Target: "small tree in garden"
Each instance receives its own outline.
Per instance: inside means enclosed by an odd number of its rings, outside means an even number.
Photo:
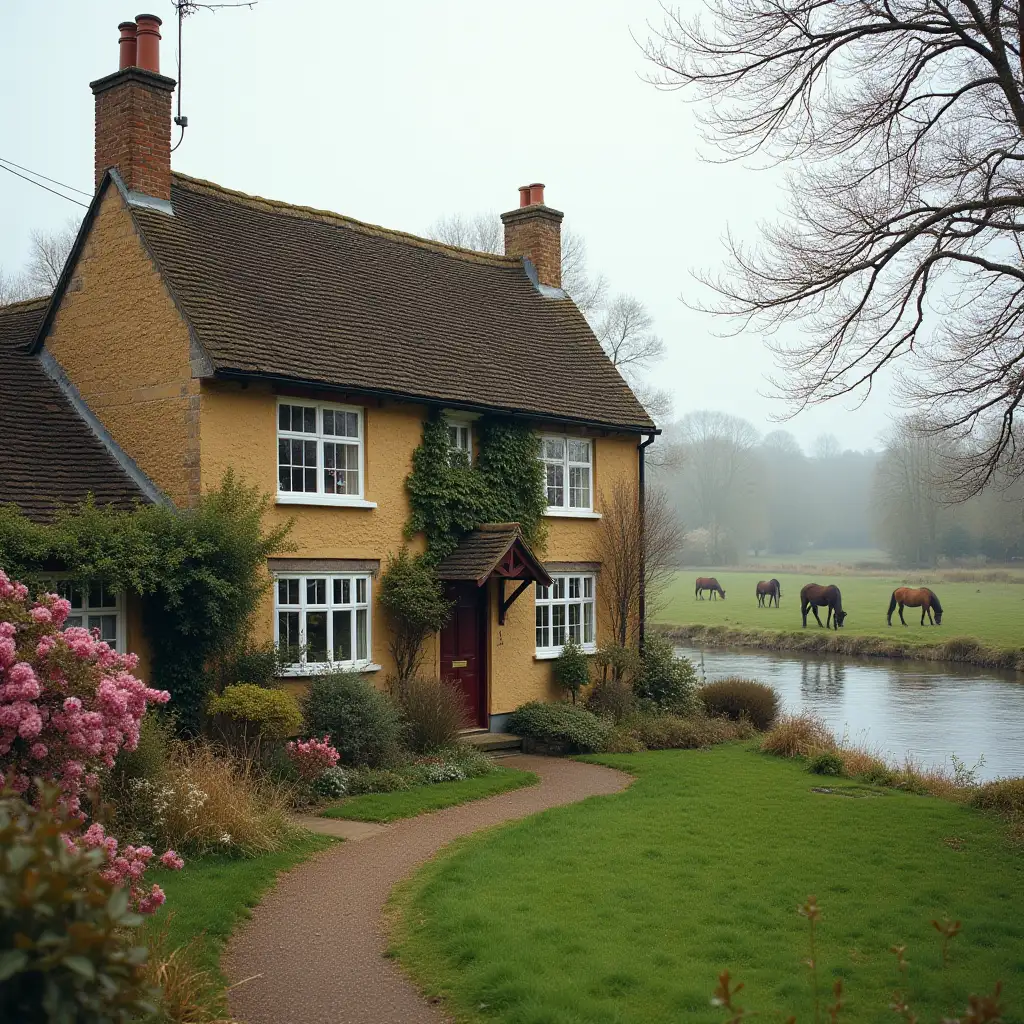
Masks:
[[[422,660],[425,640],[440,630],[448,620],[453,605],[445,598],[443,588],[427,559],[422,556],[412,556],[404,546],[398,555],[390,555],[379,585],[379,599],[390,619],[392,627],[387,647],[396,663],[396,683],[400,692],[417,672]]]
[[[574,705],[580,690],[589,683],[589,667],[587,658],[580,644],[575,639],[569,638],[563,647],[561,653],[554,663],[554,673],[555,679],[559,686],[571,694]]]
[[[167,703],[169,693],[148,688],[132,674],[138,662],[134,655],[120,655],[86,629],[77,627],[60,632],[70,610],[69,602],[51,593],[31,602],[24,584],[14,582],[0,569],[0,787],[34,801],[40,798],[39,783],[57,786],[61,810],[73,820],[86,822],[82,797],[98,785],[99,771],[111,768],[120,749],[133,750],[138,743],[141,719],[150,703]],[[94,822],[80,835],[68,834],[68,843],[101,851],[107,862],[106,876],[112,884],[128,884],[131,898],[143,913],[152,911],[164,901],[158,885],[146,893],[139,883],[154,852],[148,847],[118,847],[117,840],[106,835],[102,825]],[[172,850],[161,858],[166,867],[181,867],[181,861]]]

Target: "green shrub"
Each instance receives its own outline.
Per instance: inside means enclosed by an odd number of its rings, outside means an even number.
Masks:
[[[625,754],[642,752],[648,749],[639,738],[636,731],[624,725],[616,725],[608,734],[602,746],[602,752]]]
[[[348,774],[344,769],[335,766],[324,769],[313,781],[310,786],[313,795],[320,800],[334,800],[342,798],[347,794],[349,786],[349,779]]]
[[[250,683],[240,683],[226,687],[221,695],[211,695],[207,705],[207,711],[225,722],[230,739],[247,743],[261,739],[280,740],[297,734],[302,727],[302,714],[297,700],[284,690],[269,689]]]
[[[731,722],[699,716],[682,717],[674,715],[645,716],[637,717],[634,730],[640,742],[648,749],[699,749],[738,738],[736,727]]]
[[[508,728],[513,734],[552,743],[564,743],[577,752],[592,752],[601,748],[610,730],[604,722],[591,712],[581,707],[564,703],[546,704],[534,701],[520,706],[509,717]]]
[[[219,667],[218,674],[223,687],[243,681],[266,687],[274,686],[280,671],[290,659],[285,652],[271,641],[260,644],[246,643],[224,656]]]
[[[490,774],[495,771],[495,764],[486,754],[477,747],[468,743],[458,743],[453,745],[437,749],[434,754],[446,762],[458,765],[468,778]]]
[[[617,680],[632,680],[638,673],[641,663],[638,649],[632,646],[625,646],[615,643],[609,643],[599,648],[594,658],[595,663],[601,670],[602,679],[610,677]]]
[[[631,683],[627,679],[611,676],[606,678],[599,678],[592,686],[586,697],[586,707],[596,714],[611,717],[616,723],[631,714],[635,707],[635,700]]]
[[[173,722],[165,716],[148,712],[142,719],[138,744],[134,752],[123,747],[103,781],[103,798],[112,809],[117,835],[120,839],[137,844],[160,845],[152,830],[153,814],[151,794],[155,788],[164,784],[169,774],[170,749],[173,743]]]
[[[826,751],[813,758],[808,765],[808,770],[814,774],[838,777],[844,775],[844,763],[842,757],[834,751]]]
[[[73,825],[53,808],[54,794],[50,794],[43,808],[33,807],[12,796],[0,799],[0,1021],[57,1021],[80,1024],[129,1021],[154,1013],[156,993],[145,982],[146,949],[133,941],[143,918],[129,911],[129,892],[99,877],[107,859],[103,850],[69,849],[60,834]]]
[[[736,721],[746,716],[758,730],[766,730],[771,727],[778,713],[779,699],[777,692],[771,687],[756,681],[737,678],[728,678],[704,685],[697,694],[710,715],[721,715]]]
[[[377,767],[394,762],[400,756],[404,725],[400,710],[387,695],[379,691],[359,673],[338,671],[325,673],[314,677],[304,701],[303,710],[310,735],[330,735],[332,743],[341,755],[342,766],[362,766]]]
[[[409,789],[415,783],[411,782],[407,776],[398,770],[379,768],[362,767],[347,770],[348,794],[353,796],[368,793],[382,793]]]
[[[423,753],[454,744],[457,740],[460,730],[468,724],[467,709],[462,694],[448,682],[435,678],[416,678],[408,681],[398,689],[398,702],[405,718],[407,743],[414,752]]]
[[[571,696],[575,705],[579,691],[589,683],[589,664],[582,647],[576,640],[569,638],[563,646],[562,650],[553,665],[553,673],[556,683]]]
[[[637,697],[661,710],[683,715],[698,713],[700,707],[695,699],[696,677],[692,664],[688,659],[676,657],[671,642],[661,634],[652,634],[646,637],[639,670],[634,677],[634,691]]]
[[[386,567],[381,576],[377,592],[378,600],[388,616],[391,627],[388,636],[388,649],[395,662],[399,688],[403,689],[417,672],[421,662],[425,641],[440,631],[448,620],[452,610],[452,602],[446,599],[443,586],[437,577],[430,559],[423,555],[412,556],[404,546],[398,555],[389,554]]]

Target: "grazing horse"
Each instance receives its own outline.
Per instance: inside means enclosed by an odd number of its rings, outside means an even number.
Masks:
[[[721,587],[716,578],[702,578],[696,580],[695,596],[703,600],[703,591],[707,590],[711,592],[711,599],[716,599],[716,595],[720,595],[724,601],[726,595],[724,589]]]
[[[847,614],[842,608],[841,595],[839,588],[834,585],[823,586],[818,584],[808,584],[803,587],[800,593],[802,621],[806,629],[808,609],[812,611],[820,628],[822,625],[817,608],[825,605],[829,609],[826,622],[826,628],[832,627],[837,630],[843,624]]]
[[[929,624],[940,625],[943,612],[941,604],[936,594],[928,588],[915,589],[902,586],[894,591],[891,598],[887,616],[888,625],[891,626],[892,615],[898,606],[900,619],[903,625],[907,626],[903,614],[904,606],[921,607],[921,625],[925,625],[925,617],[927,613]],[[934,612],[934,621],[932,621],[932,612]]]
[[[778,580],[774,578],[768,581],[759,581],[756,586],[756,594],[759,607],[764,607],[766,597],[767,599],[767,606],[770,607],[773,597],[777,608],[779,605],[779,599],[781,596],[781,587]]]

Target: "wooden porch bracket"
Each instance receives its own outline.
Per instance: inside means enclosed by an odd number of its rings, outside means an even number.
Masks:
[[[499,600],[499,625],[504,625],[507,611],[520,595],[529,587],[534,583],[534,579],[523,579],[507,599],[505,595],[506,577],[499,577],[500,581]]]

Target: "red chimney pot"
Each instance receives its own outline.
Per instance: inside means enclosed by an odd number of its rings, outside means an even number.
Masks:
[[[137,58],[137,26],[135,22],[127,21],[121,23],[118,27],[121,34],[119,41],[119,70],[135,66]]]
[[[519,187],[520,199],[520,208],[530,205],[530,186],[527,185]]]
[[[544,184],[540,183],[532,183],[529,187],[530,201],[530,205],[540,204],[544,205]]]
[[[140,68],[156,73],[160,72],[159,57],[159,45],[161,37],[159,27],[162,23],[161,19],[155,15],[141,14],[136,16],[137,36],[137,63]]]

